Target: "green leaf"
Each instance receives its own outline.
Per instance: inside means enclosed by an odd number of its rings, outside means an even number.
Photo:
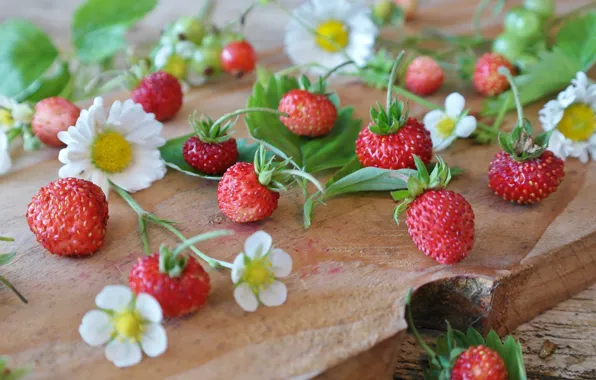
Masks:
[[[57,58],[58,52],[47,34],[28,21],[22,20],[9,20],[0,25],[0,66],[0,93],[10,97],[16,96],[23,92],[45,73]]]
[[[327,186],[325,197],[327,198],[341,194],[368,191],[392,191],[406,188],[408,179],[412,178],[416,175],[416,171],[411,169],[404,169],[396,170],[382,169],[371,167],[366,167],[353,172]]]
[[[392,195],[393,200],[397,201],[401,201],[405,199],[410,196],[410,192],[407,190],[399,190],[391,192],[391,197]]]
[[[468,328],[466,335],[468,346],[472,346],[483,345],[485,344],[485,341],[481,334],[475,329],[473,328]]]
[[[330,178],[326,184],[327,188],[339,180],[363,168],[363,167],[358,158],[359,157],[354,157],[351,161],[344,166],[333,175],[331,179]]]
[[[158,0],[88,0],[77,8],[74,14],[72,28],[72,36],[77,55],[83,62],[99,62],[111,57],[126,45],[125,33],[133,24],[141,19],[156,6]]]
[[[0,266],[5,265],[11,262],[11,261],[14,257],[16,254],[16,252],[9,252],[11,253],[4,254],[0,254]]]
[[[26,101],[35,102],[42,100],[49,97],[61,95],[71,79],[71,74],[69,69],[69,65],[67,61],[63,61],[55,68],[54,72],[48,73],[35,81],[23,92],[18,95],[17,100],[20,102]]]
[[[220,176],[208,175],[197,170],[190,166],[184,159],[182,150],[185,142],[191,137],[196,134],[192,133],[168,140],[164,146],[160,148],[161,157],[165,162],[167,166],[191,176],[217,181],[222,178]],[[238,152],[239,150],[238,162],[253,162],[255,153],[257,151],[259,144],[248,144],[246,140],[242,139],[238,139],[237,141]]]
[[[488,334],[486,338],[486,346],[496,351],[502,357],[504,357],[504,349],[503,344],[500,338],[493,329]]]
[[[328,135],[318,138],[310,138],[297,136],[291,132],[284,126],[276,115],[261,113],[251,113],[246,116],[245,121],[252,137],[265,142],[276,147],[295,162],[306,171],[312,173],[333,168],[343,167],[355,157],[355,142],[361,127],[361,120],[353,119],[353,108],[338,108],[338,118],[334,128]],[[297,78],[285,76],[277,77],[273,76],[264,87],[261,83],[255,83],[252,93],[248,100],[248,107],[264,107],[277,109],[281,98],[290,90],[300,88]],[[302,78],[303,86],[310,86],[309,82]]]
[[[568,19],[559,31],[556,37],[556,45],[564,54],[577,60],[582,70],[587,71],[596,61],[596,12],[592,11],[580,17]]]

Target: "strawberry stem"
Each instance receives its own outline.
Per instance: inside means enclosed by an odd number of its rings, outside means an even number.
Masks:
[[[430,358],[434,359],[437,355],[423,340],[416,328],[413,319],[411,307],[410,302],[411,304],[411,298],[413,291],[410,289],[406,299],[406,308],[408,324],[416,340],[425,351]]]
[[[0,275],[0,283],[4,284],[4,285],[15,293],[23,303],[27,304],[28,302],[28,300],[11,284],[7,279]]]
[[[294,72],[295,71],[299,71],[304,69],[313,68],[327,69],[328,68],[320,64],[313,62],[312,63],[302,64],[291,66],[289,67],[276,72],[274,75],[277,76],[282,76],[290,74]]]
[[[286,169],[288,170],[283,170],[278,173],[280,174],[284,174],[298,177],[303,178],[314,184],[316,188],[322,193],[326,192],[325,191],[323,187],[317,179],[308,173],[305,172],[300,170],[290,169]]]
[[[249,113],[263,112],[268,113],[274,114],[280,116],[288,117],[289,115],[285,113],[269,108],[261,107],[257,107],[253,108],[247,108],[235,111],[224,115],[219,118],[214,122],[213,127],[223,123],[225,121],[239,115]]]
[[[499,131],[501,125],[506,113],[509,108],[511,102],[512,96],[511,95],[507,96],[501,107],[492,127],[494,131]]]
[[[14,242],[14,238],[8,237],[6,237],[0,236],[0,241],[9,242]]]
[[[354,64],[354,61],[350,60],[347,61],[342,63],[335,67],[331,69],[322,77],[321,76],[321,81],[325,81],[335,72],[341,68],[351,64]]]
[[[518,121],[518,125],[523,125],[524,121],[523,108],[520,101],[520,98],[518,89],[514,82],[514,80],[509,69],[503,66],[498,68],[498,72],[506,77],[511,87],[512,93],[513,93],[517,111]]]
[[[397,76],[397,70],[406,52],[402,50],[397,57],[393,65],[392,70],[389,77],[387,89],[386,100],[386,109],[388,113],[389,111],[391,106],[392,100],[392,87],[395,82],[396,74]]]
[[[403,97],[411,100],[423,106],[432,110],[439,109],[443,108],[427,100],[408,91],[398,86],[393,85],[392,90],[399,95]]]
[[[229,230],[215,230],[195,236],[189,239],[183,239],[181,244],[176,247],[172,253],[174,257],[179,255],[186,249],[194,245],[199,242],[215,238],[222,236],[228,236],[233,234],[233,231]]]
[[[111,188],[135,211],[139,218],[140,231],[141,237],[146,253],[150,253],[147,232],[147,222],[155,224],[171,232],[184,243],[189,241],[180,231],[173,226],[173,222],[157,218],[154,214],[146,211],[136,202],[128,192],[111,182],[110,183]],[[227,262],[215,259],[205,254],[191,244],[190,246],[182,249],[190,248],[198,257],[202,259],[210,266],[217,269],[222,267],[231,268],[232,264]],[[213,231],[217,233],[222,231]]]

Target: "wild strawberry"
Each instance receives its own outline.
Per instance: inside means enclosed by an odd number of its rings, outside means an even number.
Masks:
[[[246,41],[233,41],[226,45],[223,49],[220,57],[222,66],[225,71],[235,77],[240,78],[244,75],[252,72],[256,65],[257,58],[253,46]]]
[[[268,218],[277,209],[280,192],[286,189],[287,185],[294,181],[293,176],[300,176],[311,181],[323,192],[319,183],[309,174],[286,168],[291,159],[276,163],[272,158],[268,160],[262,145],[255,155],[254,164],[243,162],[236,163],[225,172],[219,183],[217,193],[218,205],[223,214],[234,222],[243,223],[258,221]]]
[[[475,346],[469,348],[459,356],[453,367],[450,380],[507,380],[508,376],[505,362],[497,352],[483,345]]]
[[[97,251],[103,245],[108,218],[108,204],[105,196],[101,189],[91,182],[82,179],[72,178],[63,178],[50,183],[39,190],[30,203],[26,214],[28,225],[36,237],[38,242],[51,253],[62,256],[81,256],[90,255]]]
[[[320,79],[312,86],[306,76],[300,77],[300,89],[294,89],[285,94],[280,101],[278,111],[285,113],[288,117],[284,116],[280,117],[281,122],[293,133],[300,136],[315,137],[323,136],[329,133],[333,128],[338,116],[337,108],[325,94],[325,86],[324,82],[328,75]]]
[[[34,133],[45,145],[58,148],[65,145],[58,139],[57,134],[62,131],[66,130],[71,126],[75,125],[81,111],[78,107],[66,99],[57,96],[44,99],[37,103],[32,120],[31,126]]]
[[[182,89],[179,81],[171,75],[163,71],[159,71],[143,77],[138,85],[132,92],[131,99],[135,102],[142,105],[143,109],[149,113],[153,113],[158,121],[165,121],[174,117],[182,107],[183,98]]]
[[[450,170],[441,158],[430,175],[421,159],[416,155],[415,159],[418,172],[417,177],[410,177],[407,190],[400,190],[392,193],[393,199],[403,202],[396,207],[394,214],[395,221],[399,224],[398,217],[407,210],[406,223],[408,227],[408,232],[418,249],[441,264],[454,264],[464,259],[473,246],[474,240],[474,213],[471,206],[462,195],[443,189],[451,179]]]
[[[175,255],[163,245],[159,253],[155,253],[149,256],[140,257],[129,274],[129,285],[132,291],[137,294],[142,292],[150,294],[160,303],[165,317],[180,317],[192,313],[205,304],[211,288],[209,276],[200,264],[193,256]]]
[[[509,72],[502,70],[511,82],[518,113],[518,122],[511,134],[501,133],[498,138],[502,150],[498,152],[490,163],[488,172],[489,186],[495,194],[506,200],[520,204],[533,204],[541,201],[557,190],[564,177],[564,162],[550,151],[546,151],[553,130],[540,134],[536,138],[532,138],[532,128],[530,122],[524,117],[517,90]]]
[[[492,97],[505,91],[510,87],[506,77],[498,72],[499,67],[503,66],[513,72],[515,72],[514,66],[502,55],[490,52],[484,54],[477,60],[473,77],[473,83],[477,91],[484,96],[488,97]]]
[[[356,153],[361,164],[366,167],[373,167],[396,170],[406,168],[415,168],[413,155],[418,155],[424,163],[429,163],[432,157],[432,141],[429,132],[425,129],[423,124],[412,118],[408,118],[408,111],[404,103],[391,98],[392,90],[392,84],[394,83],[398,65],[403,57],[403,51],[395,61],[388,83],[386,110],[378,103],[378,110],[373,106],[370,111],[372,120],[368,127],[361,131],[356,142]]]
[[[424,96],[433,94],[440,89],[444,81],[444,74],[442,68],[433,58],[426,56],[418,56],[408,65],[405,76],[405,82],[406,88],[416,94]]]

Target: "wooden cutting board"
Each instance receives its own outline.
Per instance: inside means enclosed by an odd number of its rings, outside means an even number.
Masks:
[[[16,244],[2,244],[3,251],[13,248],[19,252],[14,262],[1,270],[30,300],[26,306],[5,289],[0,289],[0,355],[10,355],[12,363],[34,367],[33,378],[103,379],[131,378],[270,379],[311,377],[373,379],[390,377],[393,351],[407,325],[404,319],[404,298],[410,288],[420,288],[413,302],[419,318],[428,325],[441,326],[446,316],[458,325],[474,324],[504,333],[591,284],[596,278],[596,206],[592,200],[596,185],[595,165],[583,165],[574,160],[566,162],[566,177],[558,192],[539,205],[526,207],[509,204],[493,195],[488,188],[486,170],[497,148],[460,141],[443,155],[449,164],[469,170],[452,182],[451,189],[462,193],[470,202],[476,215],[476,243],[468,258],[456,266],[441,266],[415,249],[404,224],[398,226],[391,220],[394,203],[387,193],[350,196],[330,201],[326,207],[317,208],[313,226],[306,232],[302,226],[301,195],[296,190],[282,195],[278,210],[266,222],[250,224],[233,224],[218,211],[215,182],[197,179],[171,170],[165,178],[133,197],[145,208],[163,218],[178,221],[186,237],[219,228],[235,230],[233,238],[202,243],[200,247],[216,258],[232,261],[249,235],[261,228],[272,235],[275,244],[293,255],[294,271],[286,281],[290,295],[284,306],[245,313],[234,301],[229,273],[210,271],[213,290],[206,306],[194,315],[166,322],[169,342],[168,352],[156,359],[144,358],[140,365],[120,371],[104,358],[103,349],[90,347],[81,340],[77,330],[83,314],[94,307],[94,297],[105,285],[127,283],[128,272],[142,251],[135,214],[113,192],[110,197],[110,216],[105,247],[93,257],[82,259],[57,258],[44,252],[28,229],[24,215],[28,203],[39,188],[58,177],[57,151],[47,150],[19,159],[14,172],[0,179],[0,209],[3,213],[0,235],[15,237]],[[187,94],[180,116],[165,125],[166,136],[173,137],[187,132],[186,116],[195,109],[215,117],[244,105],[251,88],[251,80],[222,82]],[[344,104],[354,104],[359,117],[367,119],[369,106],[385,97],[381,92],[350,82],[334,85]],[[441,23],[456,31],[470,15],[475,1],[465,0],[457,11],[444,8],[445,1],[424,8],[420,17],[427,22]],[[176,243],[166,232],[153,227],[150,232],[151,246],[155,251],[161,242]],[[279,49],[262,53],[263,61],[275,66],[288,64]],[[473,109],[479,109],[480,102],[467,87],[457,89],[467,95]],[[541,104],[526,109],[526,114],[539,129],[536,116]],[[411,113],[421,118],[426,110],[414,105]],[[439,104],[450,91],[446,90],[432,98]],[[238,136],[247,136],[244,126],[238,124]],[[512,125],[516,118],[510,114],[504,125]]]

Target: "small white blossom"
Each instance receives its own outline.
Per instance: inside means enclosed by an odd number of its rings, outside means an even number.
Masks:
[[[476,118],[472,116],[468,116],[465,110],[465,99],[460,93],[452,93],[446,97],[445,104],[445,110],[433,110],[426,114],[423,121],[425,128],[430,132],[434,150],[439,151],[443,150],[453,143],[458,138],[467,138],[473,133],[477,126]]]

